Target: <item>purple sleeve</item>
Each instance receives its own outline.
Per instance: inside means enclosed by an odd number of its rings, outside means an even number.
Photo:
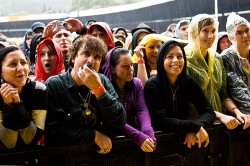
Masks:
[[[142,132],[147,135],[155,142],[156,142],[156,137],[155,139],[154,131],[152,127],[151,119],[148,108],[147,107],[144,96],[144,91],[143,86],[140,80],[136,81],[137,93],[137,97],[136,106],[137,114],[141,129],[141,133]]]
[[[140,148],[142,144],[148,137],[149,139],[149,136],[148,136],[142,132],[138,130],[127,124],[125,124],[125,127],[124,125],[123,130],[126,136],[130,137]]]

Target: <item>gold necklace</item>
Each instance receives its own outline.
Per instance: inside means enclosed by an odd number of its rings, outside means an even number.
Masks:
[[[85,123],[86,125],[91,127],[92,126],[96,123],[96,116],[95,109],[90,105],[91,93],[89,90],[86,98],[86,99],[83,98],[79,91],[77,91],[83,103],[82,106],[84,107],[83,111],[83,115],[86,120]]]

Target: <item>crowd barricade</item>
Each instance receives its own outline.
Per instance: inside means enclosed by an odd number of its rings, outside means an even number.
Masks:
[[[57,166],[97,166],[101,165],[106,166],[179,166],[209,166],[207,165],[216,166],[227,166],[250,165],[249,161],[250,159],[250,148],[249,144],[250,138],[250,134],[249,130],[242,130],[242,126],[232,131],[227,130],[222,124],[216,124],[206,129],[209,135],[210,143],[207,148],[199,148],[195,146],[190,149],[183,145],[185,134],[183,133],[170,133],[156,132],[157,144],[157,148],[155,152],[151,153],[144,153],[132,140],[122,136],[118,138],[113,139],[113,147],[110,153],[105,155],[101,155],[96,152],[97,148],[95,145],[91,144],[80,146],[56,147],[51,148],[39,147],[31,150],[21,151],[11,151],[4,153],[0,153],[0,165],[7,164],[37,165],[42,166],[46,165]]]

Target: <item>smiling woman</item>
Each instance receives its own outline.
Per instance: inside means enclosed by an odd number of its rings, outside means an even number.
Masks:
[[[154,129],[156,130],[168,132],[186,132],[186,136],[183,140],[187,147],[190,148],[197,143],[200,149],[203,142],[205,147],[209,144],[209,139],[208,134],[204,128],[207,125],[213,123],[215,115],[210,104],[198,83],[193,78],[186,74],[186,56],[182,45],[175,41],[171,40],[166,42],[160,47],[157,59],[157,75],[152,77],[146,82],[144,90],[145,95],[145,99],[151,115]],[[188,117],[192,109],[191,105],[194,105],[200,117],[194,120],[189,120]]]
[[[28,60],[24,54],[21,49],[15,46],[9,46],[4,48],[0,52],[0,63],[1,83],[0,94],[1,94],[0,101],[0,150],[7,149],[18,148],[22,148],[33,145],[36,145],[42,136],[43,134],[48,103],[47,92],[45,85],[38,82],[32,81],[28,78],[29,68],[29,64]]]

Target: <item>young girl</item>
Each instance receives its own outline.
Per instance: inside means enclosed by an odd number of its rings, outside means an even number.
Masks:
[[[156,139],[154,135],[154,131],[151,125],[151,121],[147,106],[146,106],[144,98],[143,86],[141,81],[137,78],[133,78],[133,67],[132,58],[130,54],[129,55],[129,50],[121,48],[115,48],[108,52],[108,60],[105,67],[104,73],[111,81],[116,91],[119,96],[119,98],[125,109],[127,114],[127,124],[123,128],[125,135],[131,137],[140,148],[145,152],[152,152],[156,147]]]

